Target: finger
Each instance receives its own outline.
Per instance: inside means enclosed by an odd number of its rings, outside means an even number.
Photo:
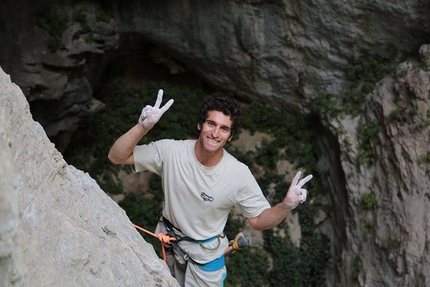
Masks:
[[[295,196],[291,197],[291,201],[296,205],[296,204],[301,203],[305,201],[305,197],[304,199],[303,195],[298,195],[300,196]]]
[[[296,175],[294,177],[291,184],[292,186],[296,186],[299,179],[301,175],[301,171],[298,171]]]
[[[147,117],[147,115],[148,107],[151,107],[147,105],[147,106],[146,106],[142,109],[141,114],[138,121],[141,124],[143,124],[143,122]]]
[[[299,199],[297,200],[301,203],[304,203],[306,201],[307,197],[307,192],[306,190],[302,190],[301,195],[296,197]]]
[[[174,102],[174,101],[175,100],[171,99],[161,108],[161,112],[163,113],[169,109]]]
[[[158,93],[156,102],[154,106],[154,108],[158,108],[157,109],[160,107],[162,100],[163,95],[163,91],[161,88]]]
[[[304,178],[301,180],[300,181],[297,185],[297,187],[301,188],[301,187],[313,178],[313,175],[308,175],[308,176]]]
[[[301,189],[301,194],[303,198],[303,201],[305,201],[307,197],[307,190],[305,189]]]

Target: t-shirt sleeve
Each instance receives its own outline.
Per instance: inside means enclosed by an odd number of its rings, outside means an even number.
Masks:
[[[136,146],[133,152],[134,158],[134,167],[132,167],[133,172],[149,171],[156,174],[160,175],[163,163],[162,143],[158,142],[152,142],[148,144]]]
[[[264,195],[260,187],[252,174],[248,169],[243,179],[243,184],[238,193],[237,202],[242,210],[243,216],[247,218],[251,218],[259,216],[263,211],[270,208],[270,204]]]

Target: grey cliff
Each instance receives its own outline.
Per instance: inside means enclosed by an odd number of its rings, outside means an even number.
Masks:
[[[51,142],[40,124],[32,119],[27,101],[19,87],[11,82],[10,77],[0,70],[0,208],[0,286],[169,286],[178,286],[177,282],[170,274],[166,265],[155,253],[153,247],[145,241],[133,226],[123,210],[101,190],[97,183],[87,174],[67,164]]]
[[[23,1],[5,0],[0,6],[0,51],[0,66],[21,89],[32,109],[32,115],[40,124],[33,122],[22,92],[2,73],[0,107],[1,209],[11,217],[1,218],[1,269],[15,285],[27,278],[44,281],[60,273],[67,273],[67,282],[73,282],[83,274],[107,286],[120,276],[123,284],[132,284],[135,279],[125,268],[149,275],[143,280],[161,280],[173,284],[163,265],[133,229],[125,215],[97,186],[88,176],[66,164],[45,135],[60,138],[55,145],[60,150],[67,145],[67,133],[76,130],[80,119],[104,107],[92,94],[99,84],[106,67],[120,59],[127,62],[133,51],[150,54],[150,47],[154,46],[168,56],[155,59],[167,66],[171,73],[192,72],[214,87],[228,91],[242,97],[305,115],[316,94],[327,92],[337,95],[343,94],[350,84],[346,67],[354,58],[367,57],[399,62],[394,72],[386,75],[362,100],[361,113],[355,116],[321,114],[319,142],[324,152],[318,164],[329,186],[328,201],[333,208],[321,223],[320,231],[329,236],[333,260],[326,270],[326,286],[430,286],[430,149],[430,45],[430,5],[423,0],[357,1],[101,1],[57,1],[55,7],[45,0],[34,1],[31,5]],[[48,31],[36,25],[37,18],[50,7],[60,15],[70,15],[84,8],[89,27],[82,22],[69,22],[57,38],[61,40],[62,48],[50,51],[47,44],[51,36]],[[379,126],[365,144],[374,152],[372,164],[360,163],[362,137],[359,130],[371,126]],[[371,207],[365,208],[362,201],[366,193],[375,195]],[[109,12],[109,18],[102,20],[95,16],[100,7]],[[45,229],[58,234],[54,242],[47,240]],[[40,263],[48,264],[47,273],[35,273]],[[134,260],[121,263],[121,252]],[[415,56],[415,61],[399,61],[406,56]],[[151,254],[151,259],[142,259],[141,253]],[[113,255],[103,251],[112,248],[116,250]],[[52,210],[52,201],[62,207]],[[116,235],[105,234],[104,226]],[[371,226],[372,232],[362,232]],[[95,248],[96,243],[106,247]]]

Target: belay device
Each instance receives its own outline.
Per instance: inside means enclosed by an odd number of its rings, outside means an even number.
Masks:
[[[251,244],[251,239],[246,231],[243,231],[238,233],[232,243],[229,244],[233,247],[233,248],[235,251],[247,247]]]

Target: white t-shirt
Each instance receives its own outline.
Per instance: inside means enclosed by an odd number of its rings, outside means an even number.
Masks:
[[[135,172],[148,170],[161,176],[165,200],[163,214],[173,225],[181,230],[185,235],[198,240],[202,240],[216,236],[223,232],[230,211],[236,204],[241,208],[243,215],[247,218],[255,217],[270,206],[249,168],[224,150],[222,159],[216,166],[208,168],[202,165],[197,159],[194,152],[196,140],[161,140],[145,145],[137,146],[134,150]]]

